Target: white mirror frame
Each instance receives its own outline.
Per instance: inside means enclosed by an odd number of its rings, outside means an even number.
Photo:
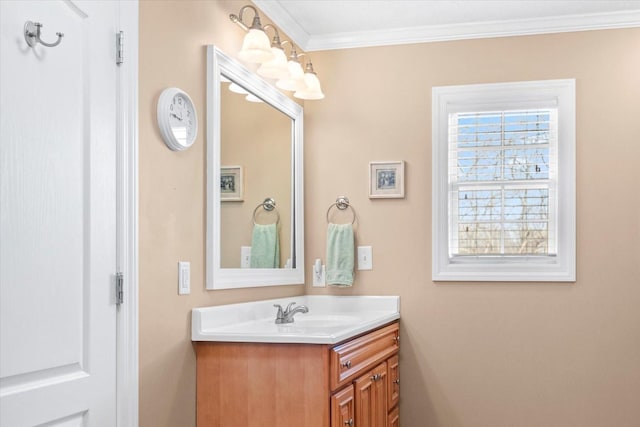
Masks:
[[[206,288],[211,290],[286,285],[298,285],[304,283],[303,164],[303,110],[301,106],[283,94],[274,87],[214,46],[209,44],[207,51],[207,178],[206,188],[207,198],[206,225]],[[295,261],[295,268],[263,269],[231,268],[221,268],[220,221],[220,170],[221,134],[220,130],[221,82],[220,78],[222,74],[241,85],[270,105],[286,115],[292,120],[292,147],[291,167],[293,172],[291,193],[292,197],[293,241],[292,256]]]

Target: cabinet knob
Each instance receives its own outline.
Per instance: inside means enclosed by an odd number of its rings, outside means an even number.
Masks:
[[[392,338],[393,340],[396,344],[399,344],[400,338],[399,334],[398,336],[396,336]]]
[[[394,380],[393,381],[394,384],[398,384],[400,383],[400,379],[398,378]]]
[[[353,426],[354,422],[353,419],[348,419],[350,420],[346,420],[344,423],[344,424],[349,426]]]
[[[370,377],[370,378],[372,381],[376,381],[380,379],[381,379],[382,375],[380,374],[375,374]]]
[[[341,366],[344,368],[351,368],[351,364],[352,365],[350,360],[348,360],[346,361],[341,363]]]

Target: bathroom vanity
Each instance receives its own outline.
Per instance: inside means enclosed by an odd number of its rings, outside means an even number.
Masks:
[[[197,356],[197,424],[205,426],[294,426],[298,427],[379,426],[399,426],[399,297],[361,297],[303,296],[294,298],[194,309],[192,316],[192,336]],[[274,304],[286,304],[294,301],[309,308],[309,313],[296,315],[294,324],[276,325]]]

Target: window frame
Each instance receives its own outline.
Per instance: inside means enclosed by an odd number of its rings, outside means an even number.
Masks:
[[[432,87],[432,281],[551,281],[572,282],[576,280],[576,218],[575,125],[575,79],[550,80]],[[481,256],[449,257],[450,236],[449,231],[449,178],[448,174],[449,150],[449,115],[453,113],[546,108],[558,109],[557,162],[557,178],[555,199],[557,228],[557,254],[553,256]]]

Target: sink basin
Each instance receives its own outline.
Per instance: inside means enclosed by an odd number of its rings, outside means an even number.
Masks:
[[[192,341],[258,342],[287,343],[335,344],[400,318],[398,296],[308,296],[304,296],[192,309]],[[293,323],[285,324],[275,324],[276,309],[272,305],[279,304],[283,307],[294,301],[299,305],[306,305],[310,312],[296,314]]]
[[[353,315],[339,315],[327,314],[321,315],[307,314],[294,316],[294,323],[299,326],[309,328],[328,328],[344,326],[355,324],[362,320],[360,317]]]

